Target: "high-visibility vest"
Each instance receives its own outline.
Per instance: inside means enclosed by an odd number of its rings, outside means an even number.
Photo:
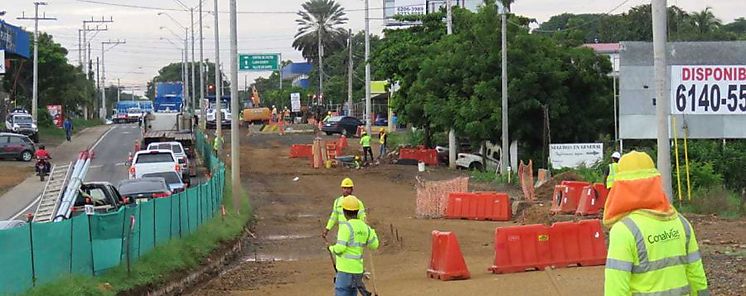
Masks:
[[[371,228],[364,222],[358,219],[353,219],[349,221],[340,222],[340,226],[338,230],[336,244],[329,247],[330,251],[336,255],[336,268],[338,271],[352,274],[362,274],[364,270],[363,252],[365,247],[373,250],[377,249],[379,245],[379,241],[375,230]]]
[[[609,165],[609,172],[606,181],[606,185],[607,189],[612,187],[615,180],[618,169],[618,163],[612,163],[610,164]]]
[[[605,271],[604,296],[655,295],[689,295],[696,296],[709,295],[707,282],[696,238],[690,224],[682,215],[677,213],[669,216],[664,216],[648,210],[639,210],[631,213],[613,225],[609,237],[609,246]]]
[[[371,138],[370,135],[366,134],[361,137],[360,143],[362,147],[369,147],[371,146],[370,142]]]
[[[334,200],[332,210],[330,216],[326,225],[326,230],[331,230],[335,224],[347,221],[346,217],[344,215],[342,205],[342,200],[344,196],[340,196]],[[362,200],[359,200],[360,206],[358,213],[358,219],[365,221],[366,215],[365,208]]]
[[[385,145],[386,143],[386,139],[387,135],[384,131],[384,133],[380,133],[379,138],[379,142],[381,145]]]

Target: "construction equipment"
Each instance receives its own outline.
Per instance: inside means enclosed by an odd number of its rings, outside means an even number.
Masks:
[[[53,219],[65,188],[68,182],[68,179],[71,173],[72,163],[64,165],[53,165],[49,178],[46,183],[33,218],[33,222],[48,222]]]

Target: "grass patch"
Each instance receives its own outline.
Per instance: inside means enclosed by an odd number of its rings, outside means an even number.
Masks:
[[[470,170],[470,180],[477,182],[489,183],[502,184],[512,184],[517,182],[517,175],[513,174],[509,179],[509,174],[499,174],[494,171],[488,171]]]
[[[47,125],[39,126],[39,135],[40,137],[39,141],[47,145],[57,145],[61,143],[65,140],[65,133],[64,129],[53,126]],[[76,134],[86,128],[96,126],[103,124],[101,120],[97,119],[93,119],[87,120],[80,118],[72,118],[73,124],[73,134]]]
[[[237,215],[232,205],[232,196],[230,178],[226,178],[223,203],[228,214],[223,220],[218,214],[208,222],[202,225],[193,233],[181,239],[174,239],[154,249],[149,253],[143,256],[131,266],[131,275],[127,274],[125,263],[97,277],[74,275],[68,275],[47,284],[29,290],[25,295],[114,295],[138,287],[148,285],[155,285],[165,282],[173,274],[191,269],[199,265],[211,252],[219,247],[221,243],[231,241],[240,235],[244,227],[253,217],[252,212],[247,195],[241,191],[241,214]],[[226,169],[226,176],[230,176],[230,172]]]
[[[395,149],[401,146],[415,146],[424,144],[424,132],[421,130],[414,131],[414,132],[409,129],[403,129],[405,130],[390,133],[387,140],[389,147],[393,147]]]
[[[679,207],[681,211],[699,214],[712,215],[717,215],[721,217],[734,219],[742,217],[746,214],[746,203],[738,194],[718,187],[696,190],[692,195],[692,200],[680,203]],[[678,202],[674,199],[674,203]]]

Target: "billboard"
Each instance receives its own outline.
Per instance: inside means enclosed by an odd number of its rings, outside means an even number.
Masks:
[[[689,138],[702,139],[733,139],[746,138],[746,93],[746,41],[729,41],[725,42],[669,42],[667,48],[667,58],[668,64],[666,98],[670,106],[667,111],[670,116],[668,122],[672,125],[668,135],[673,138],[674,130],[681,137],[687,132]],[[656,105],[653,63],[653,47],[651,42],[621,42],[620,53],[619,102],[619,135],[621,139],[655,139],[657,135]]]
[[[603,160],[603,143],[578,143],[576,144],[550,144],[549,148],[551,165],[553,169],[570,168],[576,168],[582,166],[589,167]]]
[[[54,125],[59,128],[63,127],[64,118],[62,105],[47,105],[47,109],[49,113],[53,120]]]
[[[394,0],[394,15],[422,15],[426,14],[427,0]]]
[[[3,20],[0,20],[0,50],[5,50],[7,54],[14,54],[26,58],[30,57],[29,50],[30,52],[30,37],[28,32],[26,32],[19,27],[14,26],[4,22]]]

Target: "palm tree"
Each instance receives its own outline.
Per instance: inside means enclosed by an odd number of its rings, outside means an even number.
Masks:
[[[301,18],[295,20],[299,27],[292,45],[295,49],[301,51],[303,57],[310,61],[318,63],[319,73],[319,93],[323,92],[323,54],[324,48],[332,48],[342,46],[347,35],[347,31],[339,26],[345,24],[348,20],[342,7],[333,0],[310,0],[301,5],[303,9],[296,14]]]
[[[695,12],[691,14],[691,19],[695,27],[696,27],[700,34],[704,34],[712,32],[716,30],[722,23],[719,19],[715,17],[711,10],[711,7],[707,7],[700,12]]]

